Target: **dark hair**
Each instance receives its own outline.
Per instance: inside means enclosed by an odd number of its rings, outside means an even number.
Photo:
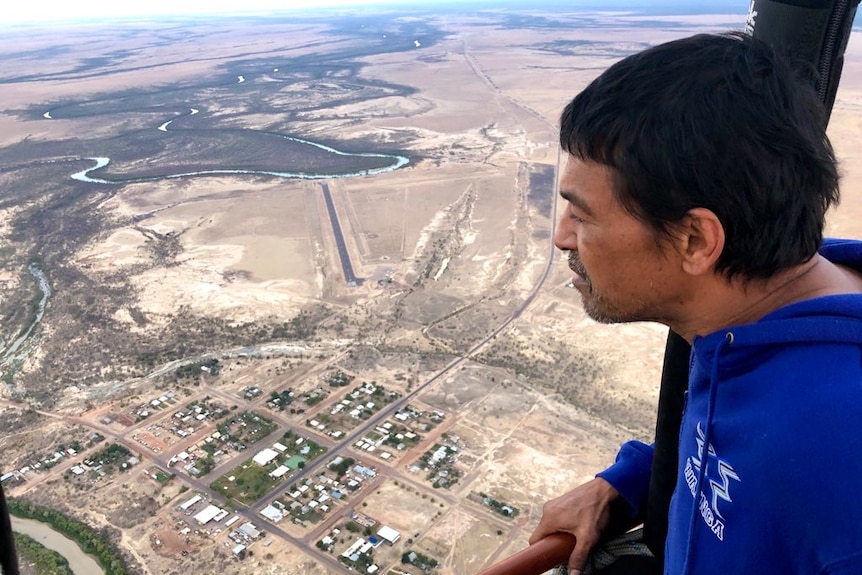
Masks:
[[[567,105],[561,117],[560,144],[565,151],[581,159],[613,167],[617,200],[633,215],[655,229],[659,240],[672,237],[674,228],[693,207],[704,207],[714,212],[724,227],[727,240],[715,270],[729,277],[767,278],[779,271],[812,258],[821,243],[826,210],[838,200],[838,172],[832,147],[825,133],[826,115],[811,84],[800,77],[764,43],[744,34],[732,33],[717,35],[699,35],[662,44],[626,58],[610,67]]]

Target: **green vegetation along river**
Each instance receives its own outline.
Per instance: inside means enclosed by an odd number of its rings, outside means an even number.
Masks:
[[[105,571],[93,557],[83,552],[79,546],[72,540],[53,529],[48,525],[39,521],[11,516],[13,532],[26,534],[49,549],[56,551],[67,559],[72,570],[77,575],[104,575]]]

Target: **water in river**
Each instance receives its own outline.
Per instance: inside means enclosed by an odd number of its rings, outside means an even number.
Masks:
[[[35,520],[15,517],[11,517],[13,532],[26,534],[49,549],[56,551],[67,559],[73,572],[77,575],[104,575],[104,571],[93,557],[83,552],[75,542],[56,531],[46,524]]]

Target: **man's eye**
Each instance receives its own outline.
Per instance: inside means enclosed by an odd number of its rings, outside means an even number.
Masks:
[[[574,212],[570,210],[569,213],[569,217],[573,220],[579,223],[583,223],[585,220],[579,216]]]

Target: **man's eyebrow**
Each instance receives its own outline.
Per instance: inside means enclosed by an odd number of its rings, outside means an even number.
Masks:
[[[585,213],[586,216],[594,217],[594,213],[582,198],[573,191],[569,190],[563,190],[561,189],[559,193],[561,197]]]

